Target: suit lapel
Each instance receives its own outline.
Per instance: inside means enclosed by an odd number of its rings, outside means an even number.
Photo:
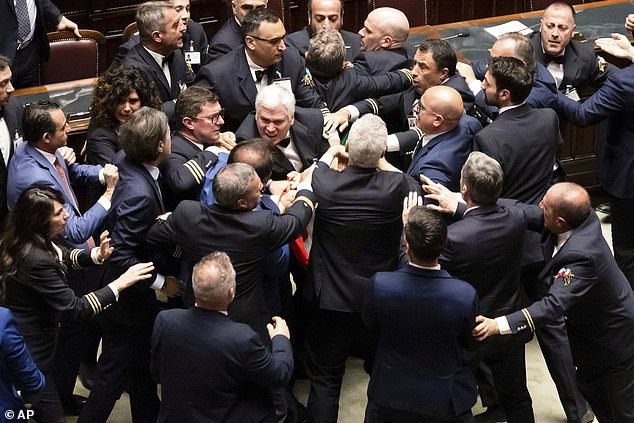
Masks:
[[[156,61],[145,49],[141,43],[140,43],[135,46],[139,51],[140,56],[149,67],[151,71],[157,78],[161,83],[166,91],[171,94],[171,89],[163,71]]]
[[[430,150],[445,139],[454,136],[460,129],[459,124],[457,127],[447,132],[437,136],[430,141],[424,146],[419,147],[415,152],[409,167],[407,171],[408,174],[416,168],[417,162],[423,158]],[[422,138],[420,142],[422,143]]]
[[[243,48],[238,50],[237,55],[237,63],[238,67],[237,71],[240,82],[240,89],[244,95],[249,101],[255,108],[255,99],[257,95],[257,89],[253,80],[249,66],[246,59],[246,53]]]
[[[155,196],[155,201],[159,206],[161,214],[166,211],[162,200],[162,195],[159,189],[158,181],[155,181],[154,179],[147,169],[142,165],[134,165],[137,170],[152,188]]]
[[[313,153],[315,149],[313,145],[306,145],[306,143],[309,139],[307,132],[307,128],[302,124],[296,120],[295,121],[290,130],[291,136],[300,158],[304,167],[308,167],[310,163],[308,163],[309,158],[316,156]]]
[[[75,209],[78,214],[80,212],[74,206],[77,202],[71,187],[71,192],[67,192],[66,185],[60,176],[53,164],[48,161],[46,157],[30,145],[26,145],[26,152],[37,161],[40,166],[48,170],[50,175],[58,185],[56,189],[60,190],[65,198],[65,202]],[[60,163],[70,186],[70,180],[67,167],[60,153],[56,152],[55,156]]]

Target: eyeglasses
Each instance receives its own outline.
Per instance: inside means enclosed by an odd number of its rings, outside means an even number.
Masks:
[[[265,6],[263,5],[256,6],[252,5],[244,4],[240,6],[241,9],[246,12],[250,11],[254,9],[258,9],[265,8]]]
[[[415,115],[422,111],[425,112],[443,117],[445,116],[427,109],[423,106],[420,100],[416,100],[412,107],[412,111]]]
[[[198,120],[203,119],[208,121],[215,125],[217,124],[219,119],[222,118],[224,119],[225,113],[225,109],[220,109],[220,111],[210,116],[204,117],[194,117],[191,119]]]
[[[252,35],[247,35],[250,37],[267,43],[273,46],[277,46],[284,41],[284,36],[282,37],[278,37],[270,39],[267,39],[259,37]]]

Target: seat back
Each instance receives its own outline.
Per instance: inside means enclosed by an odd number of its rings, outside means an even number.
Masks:
[[[104,35],[98,31],[88,30],[80,30],[81,38],[76,38],[71,31],[61,31],[48,34],[50,49],[50,56],[48,62],[42,62],[40,66],[40,85],[63,82],[99,76],[105,69],[106,58],[105,51],[106,41]]]
[[[129,41],[132,37],[134,35],[138,32],[137,29],[137,23],[135,22],[131,22],[133,23],[128,24],[123,31],[122,36],[122,43]]]

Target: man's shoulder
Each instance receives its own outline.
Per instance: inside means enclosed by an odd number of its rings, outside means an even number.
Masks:
[[[188,157],[196,154],[201,151],[199,148],[190,141],[186,139],[178,132],[174,132],[171,137],[171,154],[175,154]]]
[[[303,29],[296,31],[292,33],[287,36],[289,43],[293,45],[301,52],[303,50],[308,48],[310,39],[309,34],[307,28],[303,28]]]

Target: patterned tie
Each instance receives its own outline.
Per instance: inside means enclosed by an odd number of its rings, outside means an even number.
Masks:
[[[30,21],[27,4],[26,0],[15,0],[15,9],[17,17],[18,23],[18,36],[20,44],[26,39],[30,32]]]
[[[66,179],[66,174],[58,158],[55,158],[54,166],[62,181],[64,185],[63,187],[66,191],[66,196],[70,198],[73,205],[78,215],[80,215],[79,208],[74,195],[67,178]],[[94,248],[96,245],[91,235],[86,241],[90,249]]]

